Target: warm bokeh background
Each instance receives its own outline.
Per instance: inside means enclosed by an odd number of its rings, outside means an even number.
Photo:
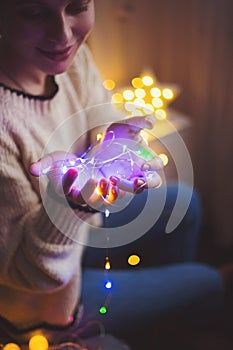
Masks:
[[[151,69],[162,83],[168,82],[178,84],[181,88],[181,95],[171,104],[175,109],[188,116],[192,126],[189,131],[188,146],[192,158],[195,178],[195,186],[200,193],[203,209],[203,230],[200,252],[201,258],[209,262],[217,264],[230,260],[233,255],[233,120],[232,112],[233,82],[232,68],[233,15],[233,0],[96,0],[96,26],[89,40],[97,64],[104,79],[110,78],[115,80],[118,85],[127,85],[133,77],[137,76],[145,69]]]

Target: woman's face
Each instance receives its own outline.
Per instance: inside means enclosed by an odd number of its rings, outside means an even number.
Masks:
[[[22,67],[34,68],[48,74],[58,74],[66,71],[69,67],[78,49],[92,29],[94,22],[94,0],[1,0],[0,31],[2,35],[2,50],[4,57],[8,59],[12,64],[16,63]]]

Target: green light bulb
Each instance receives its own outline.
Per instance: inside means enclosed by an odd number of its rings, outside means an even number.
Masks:
[[[100,307],[99,312],[102,314],[106,314],[107,310],[105,306],[101,306],[103,307]]]

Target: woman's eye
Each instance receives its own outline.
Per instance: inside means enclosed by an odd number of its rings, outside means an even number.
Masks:
[[[71,7],[71,6],[67,8],[67,13],[70,14],[75,15],[88,10],[88,6],[76,7]]]
[[[84,12],[88,10],[88,5],[90,2],[90,0],[85,0],[81,1],[77,1],[68,5],[66,10],[67,12],[68,13],[74,15],[78,14],[82,12]]]
[[[31,20],[35,20],[44,18],[45,14],[45,11],[43,9],[39,8],[34,8],[34,7],[32,8],[22,8],[20,11],[21,16],[26,19]]]

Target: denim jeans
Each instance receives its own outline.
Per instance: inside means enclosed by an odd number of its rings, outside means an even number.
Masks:
[[[174,184],[167,187],[166,203],[160,217],[151,229],[141,237],[131,243],[118,247],[108,249],[107,253],[112,264],[112,268],[108,273],[108,277],[112,282],[112,287],[110,292],[104,288],[106,277],[104,270],[104,261],[106,254],[106,248],[98,248],[88,247],[84,261],[82,296],[82,300],[84,307],[84,322],[95,319],[102,322],[108,332],[123,331],[134,329],[145,328],[160,319],[180,314],[185,322],[196,320],[208,320],[221,306],[223,298],[223,288],[221,278],[217,270],[203,264],[195,262],[198,247],[201,216],[200,204],[197,193],[193,192],[189,207],[183,219],[176,229],[170,234],[165,234],[165,227],[177,197],[178,186]],[[108,219],[107,227],[118,227],[131,221],[140,211],[147,196],[146,191],[136,196],[128,207],[124,209],[124,215],[120,212],[111,214]],[[140,256],[141,260],[140,265],[133,267],[128,265],[127,259],[132,253]],[[99,308],[106,303],[108,309],[106,314],[99,314]],[[154,200],[159,202],[161,189],[157,189],[154,193]],[[186,192],[191,190],[185,185],[181,185],[181,191],[185,198]]]

